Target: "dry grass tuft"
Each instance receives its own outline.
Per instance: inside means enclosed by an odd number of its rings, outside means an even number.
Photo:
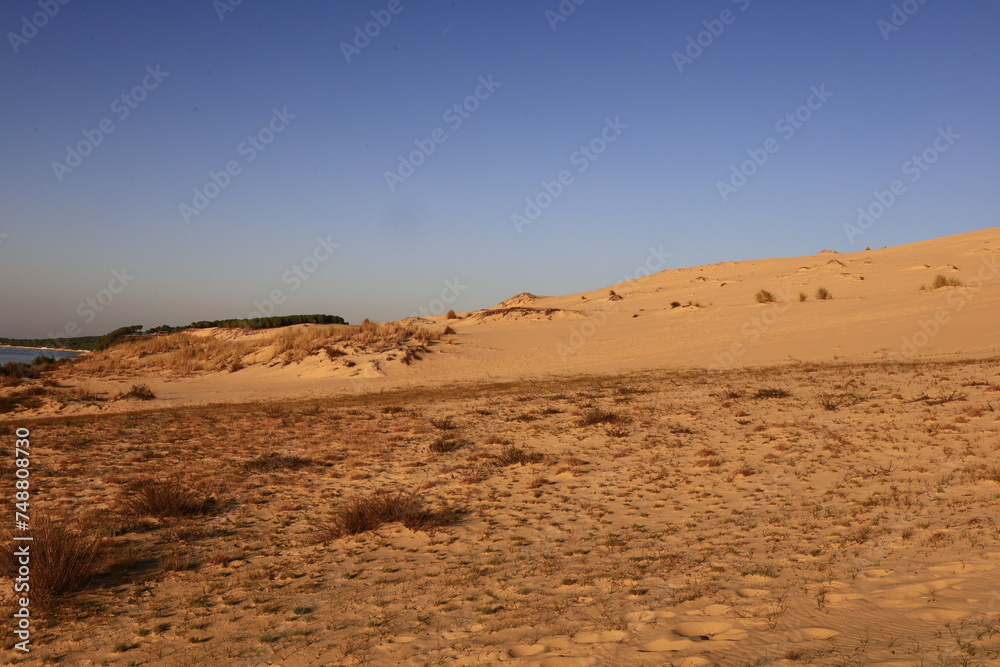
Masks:
[[[319,526],[320,540],[325,541],[351,535],[355,535],[376,530],[384,525],[397,522],[414,531],[432,532],[436,529],[456,523],[462,515],[462,511],[449,507],[438,510],[432,510],[425,507],[423,498],[414,493],[400,492],[391,493],[383,490],[366,495],[355,496],[342,501],[335,509],[333,515],[329,521]]]
[[[179,477],[174,476],[164,479],[143,478],[131,482],[122,490],[120,502],[124,512],[137,516],[160,517],[158,518],[193,516],[210,512],[216,505],[214,498],[205,498],[183,483]]]
[[[959,287],[963,286],[963,282],[960,279],[947,277],[938,273],[935,277],[932,283],[932,289],[938,289],[944,287]]]
[[[497,463],[502,466],[509,466],[517,464],[522,465],[539,462],[544,458],[542,454],[511,445],[505,445],[499,454],[495,455]]]
[[[432,453],[439,454],[452,452],[462,447],[463,443],[457,440],[449,439],[443,436],[440,436],[428,445],[428,450]]]
[[[762,304],[767,303],[773,303],[777,301],[776,297],[770,292],[766,290],[760,290],[755,296],[757,302]]]
[[[292,455],[284,455],[276,452],[272,452],[244,462],[242,466],[244,471],[257,473],[270,472],[281,470],[296,470],[313,464],[312,460]]]
[[[765,399],[777,399],[788,398],[792,396],[792,393],[782,388],[760,388],[751,395],[751,398],[756,400]]]
[[[58,602],[68,595],[84,589],[100,571],[103,560],[110,548],[110,542],[91,527],[54,519],[43,515],[36,514],[32,517],[31,532],[34,541],[17,543],[10,540],[12,544],[30,544],[31,562],[31,601],[42,609],[56,608]],[[13,548],[7,548],[0,555],[0,562],[5,576],[15,576],[19,565]],[[5,536],[4,542],[8,542],[10,534]]]
[[[597,408],[587,409],[578,420],[578,426],[586,426],[600,424],[613,424],[626,423],[629,421],[627,417],[619,413],[613,411]]]
[[[116,400],[126,399],[153,400],[156,398],[155,394],[147,384],[141,383],[133,383],[127,392],[120,393],[116,398]]]
[[[4,396],[0,396],[0,414],[12,412],[18,409],[31,409],[39,407],[44,403],[40,397],[46,394],[46,388],[39,386],[33,386],[12,391]]]

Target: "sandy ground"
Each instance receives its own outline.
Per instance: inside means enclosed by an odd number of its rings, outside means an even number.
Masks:
[[[1000,435],[1000,230],[994,229],[901,247],[671,270],[596,292],[558,297],[519,295],[494,308],[427,324],[456,329],[407,366],[390,350],[373,367],[315,356],[293,364],[255,363],[235,372],[154,376],[125,372],[82,378],[61,370],[59,392],[85,388],[89,399],[0,414],[0,432],[32,428],[32,510],[103,538],[108,551],[89,586],[39,613],[33,654],[5,653],[11,663],[200,665],[505,664],[528,665],[1000,665]],[[379,492],[413,494],[441,524],[407,527],[395,521],[354,535],[333,530],[349,505]],[[203,511],[168,517],[136,510],[137,480],[175,484],[174,492],[212,501]],[[156,400],[109,400],[137,380],[152,386]],[[929,288],[937,274],[961,280],[962,286]],[[12,458],[0,459],[0,479],[14,479]],[[761,288],[776,294],[776,303],[755,303]],[[815,300],[821,286],[834,298]]]

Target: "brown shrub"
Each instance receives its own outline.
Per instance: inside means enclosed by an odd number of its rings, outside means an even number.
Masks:
[[[31,569],[31,601],[43,609],[55,608],[57,602],[68,595],[85,588],[100,571],[103,558],[109,550],[111,543],[89,527],[55,519],[37,513],[32,517],[30,534],[32,542],[12,542],[9,532],[3,541],[19,546],[30,545]],[[14,553],[15,548],[5,548],[0,554],[0,566],[6,576],[15,576],[20,565]]]
[[[584,426],[600,424],[605,424],[626,423],[629,419],[621,414],[613,411],[596,408],[585,410],[578,422],[578,426]]]
[[[164,517],[175,517],[192,516],[210,512],[216,505],[214,498],[203,497],[182,482],[179,477],[174,476],[165,479],[143,478],[130,482],[121,492],[120,505],[125,513],[139,516]]]
[[[314,463],[311,460],[293,455],[286,455],[275,452],[270,453],[245,461],[242,465],[243,471],[259,473],[266,472],[273,472],[279,470],[296,470]]]
[[[409,493],[401,491],[393,493],[382,490],[365,495],[354,496],[343,501],[335,508],[333,515],[329,521],[319,526],[320,538],[324,540],[335,539],[349,535],[354,535],[375,530],[386,524],[398,522],[410,530],[429,532],[441,527],[455,523],[461,516],[461,511],[448,507],[438,510],[432,510],[425,507],[423,498],[414,493]]]
[[[544,458],[542,454],[511,445],[506,445],[495,457],[498,464],[502,466],[508,466],[517,464],[522,465],[539,462]]]

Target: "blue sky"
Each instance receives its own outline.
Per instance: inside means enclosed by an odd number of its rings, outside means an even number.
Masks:
[[[160,325],[273,312],[339,314],[351,321],[395,319],[440,305],[442,291],[457,311],[487,307],[522,290],[547,295],[583,291],[617,283],[647,261],[650,246],[671,254],[668,267],[894,245],[997,225],[1000,94],[1000,4],[983,0],[964,2],[739,2],[463,1],[296,2],[181,0],[173,3],[12,1],[0,8],[0,75],[3,81],[0,237],[0,336],[47,336],[70,330],[96,335],[126,324]],[[845,231],[895,180],[903,189],[860,234]],[[399,164],[416,151],[412,173]],[[924,151],[934,164],[912,164]]]

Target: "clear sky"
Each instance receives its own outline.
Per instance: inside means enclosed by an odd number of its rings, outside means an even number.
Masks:
[[[423,0],[304,2],[10,0],[0,7],[0,77],[4,93],[0,111],[0,336],[42,337],[77,328],[86,336],[129,324],[155,325],[244,316],[260,311],[339,314],[351,321],[396,319],[445,303],[459,311],[490,306],[518,292],[566,294],[615,284],[648,262],[651,247],[671,255],[664,267],[894,245],[998,225],[1000,83],[1000,4],[992,0],[696,1]],[[877,214],[858,227],[859,206]]]

